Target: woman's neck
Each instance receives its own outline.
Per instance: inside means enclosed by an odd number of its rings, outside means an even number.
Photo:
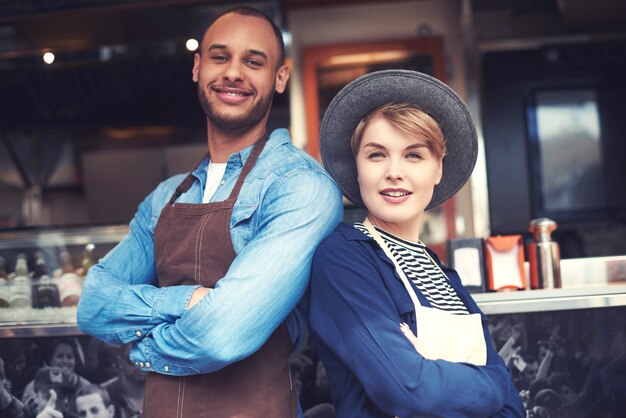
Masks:
[[[392,235],[407,241],[415,243],[420,243],[419,235],[421,227],[421,221],[399,223],[395,222],[389,222],[376,217],[369,213],[368,213],[367,217],[370,221],[372,225]]]

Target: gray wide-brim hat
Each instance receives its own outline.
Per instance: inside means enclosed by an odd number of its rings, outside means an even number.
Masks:
[[[428,75],[414,71],[404,70],[384,70],[367,74],[349,83],[334,97],[325,113],[321,124],[320,137],[321,157],[326,169],[338,184],[344,196],[356,205],[364,207],[359,188],[356,164],[351,147],[351,137],[359,122],[371,111],[386,103],[408,103],[416,105],[436,120],[441,127],[446,144],[447,154],[443,160],[443,174],[440,184],[435,186],[432,199],[427,209],[437,206],[453,195],[464,185],[471,175],[477,159],[477,134],[469,111],[460,97],[447,85]]]

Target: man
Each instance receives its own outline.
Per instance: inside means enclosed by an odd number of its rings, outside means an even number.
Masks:
[[[144,401],[145,417],[296,417],[297,402],[287,363],[292,344],[306,337],[305,316],[296,307],[308,284],[311,258],[318,243],[336,226],[342,215],[341,195],[335,184],[313,159],[291,145],[287,131],[281,129],[264,136],[273,94],[283,92],[290,74],[283,62],[283,45],[279,30],[268,17],[253,8],[241,7],[223,13],[206,31],[192,71],[193,81],[198,83],[198,96],[207,118],[208,155],[192,173],[166,180],[144,200],[130,225],[129,235],[88,273],[78,311],[78,328],[111,344],[134,343],[129,357],[140,368],[148,373]]]
[[[27,416],[27,410],[23,403],[15,396],[11,392],[11,382],[7,380],[5,372],[5,366],[2,357],[0,357],[0,416],[3,416],[19,418],[23,418]]]
[[[108,392],[104,389],[96,385],[89,385],[80,389],[76,394],[76,400],[75,400],[78,417],[83,418],[114,418],[115,414],[115,407],[112,403]]]
[[[146,377],[147,373],[135,367],[129,360],[130,343],[118,348],[118,353],[115,360],[119,371],[119,375],[101,384],[101,386],[108,391],[112,402],[115,406],[115,418],[137,418],[141,417],[143,406],[144,392]]]
[[[25,403],[31,412],[30,416],[36,416],[36,418],[56,418],[71,417],[75,416],[74,404],[76,392],[81,388],[81,383],[76,374],[67,369],[51,366],[44,366],[39,369],[36,374],[34,380],[34,397],[28,399]]]

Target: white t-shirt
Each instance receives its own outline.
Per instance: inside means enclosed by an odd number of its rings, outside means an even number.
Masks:
[[[203,203],[208,203],[212,197],[219,186],[225,172],[227,163],[215,163],[209,162],[207,173],[207,178],[203,198]]]

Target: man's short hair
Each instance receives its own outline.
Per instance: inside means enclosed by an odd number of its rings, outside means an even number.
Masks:
[[[80,382],[76,374],[67,370],[57,367],[46,366],[39,369],[36,373],[34,379],[34,387],[35,391],[46,391],[51,388],[55,389],[57,391],[74,391],[78,386]]]
[[[247,6],[238,6],[229,9],[217,16],[214,22],[225,15],[232,14],[255,17],[263,19],[271,25],[274,35],[279,47],[279,58],[277,67],[284,65],[285,53],[285,47],[280,28],[276,24],[267,14],[255,8]],[[212,24],[206,29],[207,30],[210,28]]]
[[[99,394],[103,401],[104,406],[107,407],[112,404],[111,398],[107,390],[97,385],[93,384],[89,384],[82,387],[77,391],[75,397],[76,399],[80,397],[89,395],[94,394]]]

